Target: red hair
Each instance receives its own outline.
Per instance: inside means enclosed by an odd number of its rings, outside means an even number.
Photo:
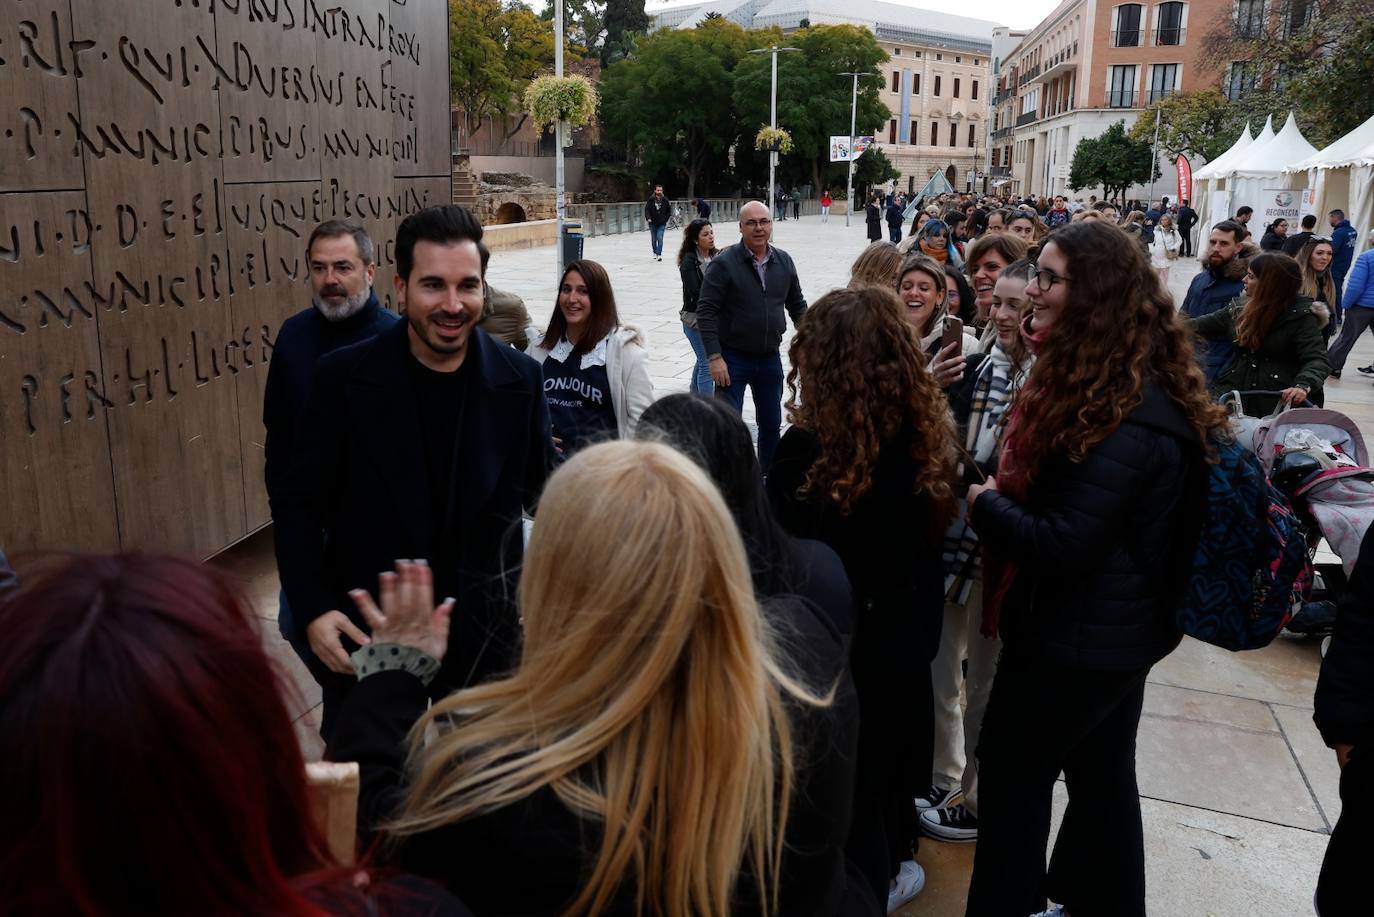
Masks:
[[[311,816],[301,754],[283,698],[283,682],[262,647],[260,630],[231,582],[211,568],[165,556],[68,556],[0,608],[0,631],[8,644],[0,659],[0,756],[6,770],[0,788],[0,896],[12,912],[50,915],[143,913],[322,915],[327,911],[310,901],[311,875],[333,882],[340,875]]]

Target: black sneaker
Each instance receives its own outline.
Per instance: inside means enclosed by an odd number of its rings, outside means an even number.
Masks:
[[[1370,375],[1374,375],[1374,364],[1363,367],[1358,367],[1357,371],[1363,374]]]
[[[933,784],[926,793],[915,797],[915,807],[921,812],[932,809],[941,809],[949,805],[951,801],[960,795],[961,788],[946,789]]]
[[[949,842],[971,842],[977,840],[978,830],[978,819],[962,804],[955,804],[945,808],[929,809],[922,812],[920,816],[920,827],[925,834],[936,839]]]

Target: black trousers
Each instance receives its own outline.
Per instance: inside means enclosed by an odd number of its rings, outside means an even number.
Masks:
[[[1316,896],[1316,906],[1321,917],[1352,917],[1369,914],[1371,906],[1371,896],[1368,877],[1370,861],[1368,852],[1374,844],[1374,773],[1370,773],[1371,762],[1361,757],[1358,746],[1340,776],[1341,815],[1333,831],[1320,872]]]
[[[942,614],[918,613],[919,604],[910,592],[901,592],[861,602],[851,660],[860,713],[853,813],[845,854],[868,881],[880,902],[886,902],[889,886],[903,861],[911,859],[917,847],[918,825],[914,796],[930,787],[934,742],[934,701],[929,665],[939,644]]]
[[[1144,844],[1135,768],[1136,734],[1141,714],[1147,669],[1128,671],[1102,671],[1057,667],[1004,652],[991,692],[979,744],[979,834],[967,910],[968,917],[1022,917],[1045,909],[1047,896],[1064,905],[1076,917],[1145,917]],[[1045,852],[1050,832],[1054,783],[1063,771],[1070,799],[1046,873]]]
[[[1183,257],[1193,257],[1192,235],[1193,227],[1190,226],[1187,230],[1180,229],[1181,240],[1180,249],[1180,255]]]

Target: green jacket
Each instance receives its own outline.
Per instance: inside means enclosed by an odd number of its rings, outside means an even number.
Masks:
[[[1321,333],[1330,314],[1321,306],[1316,308],[1309,297],[1300,296],[1279,318],[1264,339],[1258,351],[1247,350],[1236,343],[1235,325],[1244,303],[1242,296],[1224,308],[1189,322],[1198,335],[1209,340],[1234,343],[1234,357],[1210,385],[1213,393],[1219,395],[1231,390],[1248,391],[1254,390],[1279,391],[1302,383],[1310,388],[1309,401],[1320,406],[1323,399],[1322,387],[1329,372],[1326,344]],[[1264,416],[1272,413],[1279,403],[1276,396],[1244,398],[1245,413],[1252,416]]]

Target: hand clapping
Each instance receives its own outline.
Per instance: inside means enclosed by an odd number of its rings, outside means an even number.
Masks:
[[[396,572],[384,572],[379,575],[380,611],[367,590],[355,589],[349,593],[371,630],[373,643],[391,643],[418,649],[440,662],[447,651],[451,612],[456,601],[450,597],[436,607],[433,603],[433,587],[432,572],[425,561],[400,561],[396,562]]]

